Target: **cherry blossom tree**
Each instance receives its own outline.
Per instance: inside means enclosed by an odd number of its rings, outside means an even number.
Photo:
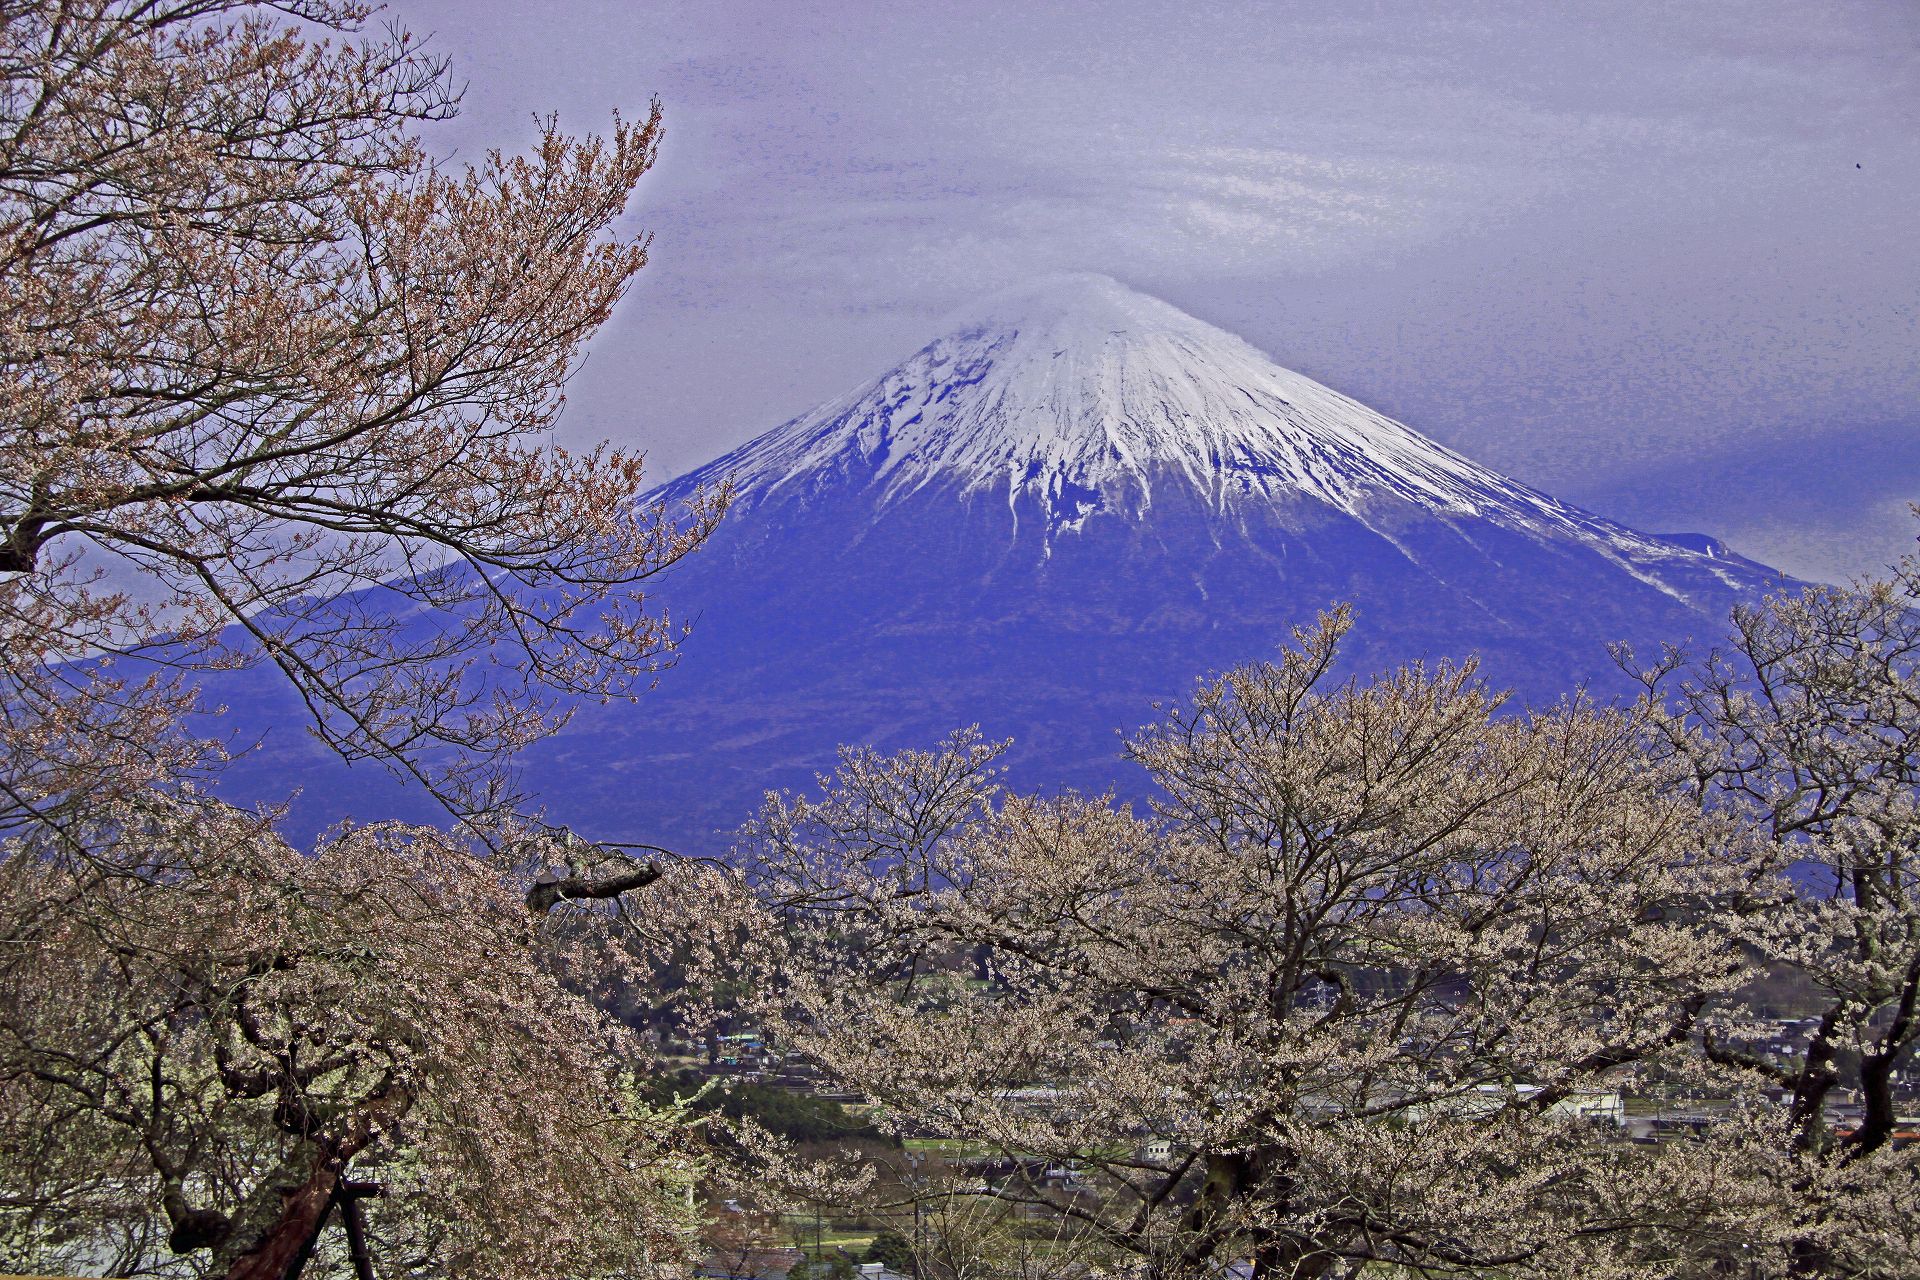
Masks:
[[[693,1160],[676,1109],[636,1101],[637,1045],[579,994],[622,975],[594,970],[630,949],[605,940],[638,888],[686,889],[659,865],[539,827],[516,812],[511,760],[584,698],[633,697],[670,661],[682,632],[644,598],[643,582],[697,547],[725,505],[720,492],[673,510],[641,504],[641,459],[615,450],[564,452],[546,440],[581,352],[647,258],[620,218],[661,137],[659,107],[598,137],[571,137],[547,120],[529,150],[454,166],[429,155],[420,130],[456,110],[449,68],[358,0],[0,0],[0,1241],[16,1271],[112,1255],[119,1270],[287,1277],[312,1254],[371,1274],[605,1275],[672,1268],[684,1259]],[[255,665],[303,699],[314,732],[349,760],[376,760],[429,788],[458,820],[452,834],[383,825],[349,829],[298,853],[274,833],[272,813],[239,813],[205,794],[222,749],[190,732],[200,672]]]
[[[5,686],[5,821],[18,824],[109,778],[134,787],[178,772],[186,749],[170,727],[193,693],[166,668],[271,663],[306,701],[316,732],[348,758],[375,758],[428,782],[461,815],[504,804],[501,763],[564,718],[569,698],[629,695],[671,655],[678,633],[634,585],[695,547],[721,508],[717,497],[678,512],[638,505],[640,458],[612,450],[571,455],[544,442],[579,352],[646,261],[646,242],[614,228],[661,135],[659,109],[602,137],[570,138],[549,121],[531,151],[455,169],[431,159],[416,130],[456,108],[449,70],[398,29],[369,28],[359,0],[301,0],[270,7],[229,0],[7,0],[0,8],[0,658]],[[74,668],[88,655],[146,655],[165,667]]]
[[[1746,943],[1773,971],[1787,975],[1806,1003],[1811,1032],[1783,1047],[1779,1030],[1732,1008],[1723,1028],[1703,1038],[1700,1048],[1715,1064],[1739,1072],[1747,1092],[1770,1091],[1784,1100],[1784,1122],[1771,1127],[1772,1147],[1750,1164],[1756,1178],[1773,1186],[1784,1215],[1778,1234],[1794,1275],[1911,1274],[1920,1265],[1920,1149],[1899,1138],[1898,1074],[1912,1070],[1920,1034],[1920,611],[1920,559],[1909,556],[1889,578],[1848,589],[1818,587],[1738,610],[1726,646],[1696,659],[1672,650],[1641,677],[1674,762],[1693,773],[1706,803],[1764,831],[1776,842],[1774,895],[1746,910]]]
[[[997,785],[998,746],[964,733],[935,750],[888,757],[851,750],[817,797],[772,797],[744,840],[758,891],[782,920],[787,978],[766,992],[785,1037],[873,1100],[902,1131],[964,1139],[996,1154],[999,1173],[939,1189],[996,1200],[1074,1225],[1086,1247],[1156,1276],[1208,1275],[1249,1257],[1257,1276],[1315,1277],[1373,1260],[1440,1274],[1684,1274],[1732,1256],[1769,1201],[1736,1175],[1747,1130],[1647,1149],[1602,1121],[1634,1078],[1705,1070],[1690,1055],[1706,1009],[1750,977],[1748,955],[1728,942],[1724,905],[1751,892],[1757,851],[1740,821],[1700,806],[1687,770],[1655,758],[1641,718],[1573,702],[1545,713],[1506,716],[1470,666],[1409,667],[1367,683],[1329,681],[1346,615],[1301,632],[1281,661],[1232,671],[1132,740],[1128,753],[1150,771],[1164,796],[1144,820],[1104,799],[1007,796]]]
[[[437,831],[386,825],[352,828],[303,856],[275,837],[264,820],[218,804],[156,799],[115,811],[125,830],[86,833],[99,845],[144,852],[146,862],[103,877],[95,867],[18,850],[0,866],[0,910],[9,921],[37,920],[10,940],[32,958],[0,966],[0,1051],[8,1102],[0,1127],[14,1264],[84,1268],[109,1240],[121,1243],[124,1271],[174,1270],[267,1280],[295,1272],[317,1246],[337,1264],[390,1275],[668,1274],[689,1262],[693,1186],[704,1162],[681,1116],[640,1100],[641,1045],[564,983],[539,935],[555,926],[527,909],[524,883]],[[71,1186],[75,1171],[109,1181]],[[330,1214],[344,1228],[323,1238]]]

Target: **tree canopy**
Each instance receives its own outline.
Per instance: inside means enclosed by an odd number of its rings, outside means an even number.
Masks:
[[[159,674],[122,676],[72,666],[80,657],[146,655],[170,667],[270,663],[303,697],[317,733],[350,758],[376,758],[428,780],[458,813],[483,812],[505,801],[499,765],[565,716],[569,696],[619,696],[644,683],[675,646],[675,626],[645,608],[636,584],[696,546],[721,508],[717,499],[672,512],[640,505],[641,459],[615,450],[572,455],[544,441],[579,353],[646,261],[646,239],[617,225],[662,136],[659,107],[601,137],[570,137],[549,121],[531,150],[453,168],[430,157],[416,131],[456,110],[450,70],[399,29],[368,26],[369,6],[346,0],[263,6],[232,0],[98,0],[74,5],[15,0],[0,11],[0,640],[6,689],[6,817],[15,822],[113,776],[139,786],[179,767],[169,728],[192,690]]]
[[[0,0],[0,1250],[12,1270],[91,1266],[267,1279],[296,1272],[336,1213],[346,1236],[321,1245],[337,1263],[390,1274],[601,1275],[676,1268],[690,1246],[689,1187],[700,1166],[677,1107],[641,1098],[642,1045],[586,998],[634,948],[605,940],[623,895],[658,881],[660,865],[580,842],[520,814],[510,770],[517,749],[560,726],[577,699],[633,696],[671,659],[682,631],[646,600],[641,583],[698,546],[725,503],[704,493],[675,511],[641,503],[641,458],[611,449],[569,454],[547,438],[582,350],[646,262],[647,241],[621,219],[662,137],[659,105],[599,136],[570,136],[548,119],[528,148],[457,165],[432,157],[420,132],[458,106],[449,66],[358,0]],[[458,821],[452,832],[374,823],[293,850],[268,812],[241,812],[212,798],[224,749],[191,721],[203,672],[253,666],[273,672],[303,699],[311,729],[349,760],[375,760],[428,787]]]
[[[1166,1277],[1204,1275],[1249,1258],[1256,1276],[1311,1277],[1373,1262],[1426,1274],[1610,1276],[1698,1274],[1749,1263],[1796,1274],[1863,1274],[1914,1254],[1915,1155],[1894,1139],[1890,1071],[1912,1057],[1915,773],[1914,565],[1897,585],[1779,597],[1741,612],[1727,653],[1666,656],[1637,706],[1603,709],[1580,701],[1507,715],[1471,665],[1410,666],[1366,680],[1332,680],[1345,611],[1299,632],[1284,656],[1212,679],[1128,743],[1159,795],[1146,817],[1104,798],[1009,795],[998,781],[1001,747],[967,731],[928,752],[847,751],[817,794],[772,796],[740,844],[755,889],[778,921],[764,987],[766,1017],[901,1131],[963,1141],[991,1159],[902,1177],[898,1197],[949,1214],[958,1198],[1051,1217],[1075,1245],[1051,1250],[1065,1271],[1096,1264]],[[1762,1048],[1779,1034],[1749,1003],[1757,979],[1796,969],[1825,1005],[1799,1058]],[[1690,1137],[1649,1144],[1626,1141],[1624,1094],[1710,1100]],[[1852,1122],[1829,1110],[1843,1081],[1856,1082],[1865,1112]]]

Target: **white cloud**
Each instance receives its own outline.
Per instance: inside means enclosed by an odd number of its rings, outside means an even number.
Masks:
[[[583,125],[656,92],[667,102],[669,139],[640,214],[657,233],[654,267],[573,392],[577,430],[640,434],[676,469],[769,426],[918,345],[933,318],[968,295],[1052,268],[1104,269],[1240,331],[1285,359],[1549,486],[1602,492],[1595,476],[1647,458],[1675,473],[1730,440],[1886,418],[1920,403],[1915,307],[1920,275],[1912,218],[1920,191],[1920,13],[1882,0],[1687,0],[1557,6],[1517,0],[1161,4],[1144,0],[1037,7],[1015,0],[871,10],[807,0],[526,5],[511,0],[394,0],[417,27],[435,27],[473,85],[464,136],[494,142],[522,134],[528,112],[553,107]],[[1700,493],[1701,524],[1738,506]]]

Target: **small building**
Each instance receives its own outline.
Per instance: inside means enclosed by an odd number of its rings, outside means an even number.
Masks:
[[[1627,1119],[1624,1097],[1617,1091],[1578,1092],[1553,1104],[1548,1111],[1549,1115],[1603,1126],[1624,1127]]]
[[[1159,1136],[1149,1137],[1137,1150],[1136,1156],[1143,1163],[1154,1165],[1170,1165],[1174,1158],[1174,1144],[1171,1138]]]

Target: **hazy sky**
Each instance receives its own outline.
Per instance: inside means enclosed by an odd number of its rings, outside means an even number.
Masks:
[[[433,137],[446,150],[525,145],[536,111],[583,130],[663,100],[668,137],[636,203],[636,224],[654,232],[653,260],[574,385],[564,436],[641,444],[665,479],[883,370],[925,341],[957,303],[1044,270],[1101,270],[1243,336],[1280,360],[1554,494],[1654,531],[1705,530],[1790,571],[1830,578],[1887,564],[1920,530],[1904,513],[1920,478],[1920,2],[1755,0],[1330,2],[877,3],[734,0],[392,0],[391,15],[434,41],[468,83],[464,118]]]

